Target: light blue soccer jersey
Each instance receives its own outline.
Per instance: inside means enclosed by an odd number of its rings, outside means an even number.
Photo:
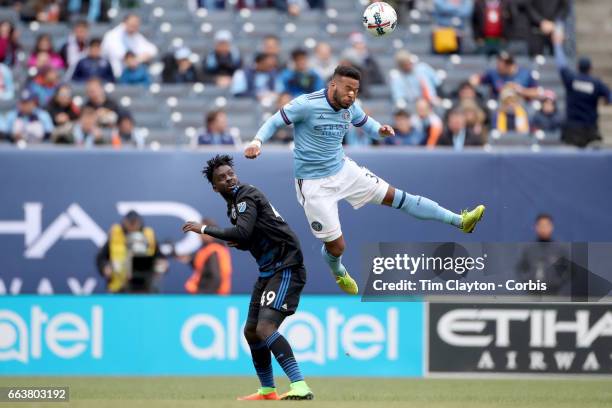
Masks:
[[[323,89],[316,92],[299,96],[286,105],[264,123],[257,133],[255,138],[264,142],[274,135],[277,129],[283,126],[294,125],[294,174],[297,179],[317,179],[334,175],[342,169],[344,154],[342,143],[343,139],[351,124],[357,127],[364,126],[365,132],[373,137],[378,137],[378,132],[381,126],[377,121],[367,116],[363,111],[360,106],[355,103],[348,109],[334,109],[327,98],[327,89]]]

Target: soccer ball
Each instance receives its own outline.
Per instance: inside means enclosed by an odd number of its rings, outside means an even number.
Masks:
[[[363,16],[363,24],[370,34],[377,36],[383,36],[389,34],[396,28],[397,22],[397,15],[392,6],[384,2],[374,2],[365,9]]]

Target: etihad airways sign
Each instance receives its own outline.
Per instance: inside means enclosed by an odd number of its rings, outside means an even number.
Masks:
[[[429,317],[429,372],[512,372],[523,373],[536,372],[559,373],[612,373],[612,305],[596,304],[430,304]]]

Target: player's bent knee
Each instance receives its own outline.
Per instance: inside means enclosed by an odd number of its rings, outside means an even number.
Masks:
[[[264,321],[259,321],[256,328],[256,335],[258,339],[258,341],[263,341],[269,337],[271,335],[277,330],[277,325],[270,321],[262,320]]]
[[[325,245],[328,252],[332,255],[336,257],[337,257],[341,256],[344,252],[345,248],[345,243],[343,237],[342,237],[330,242],[326,242]]]
[[[260,341],[257,335],[257,326],[253,324],[247,324],[244,329],[243,333],[247,342],[251,344]]]

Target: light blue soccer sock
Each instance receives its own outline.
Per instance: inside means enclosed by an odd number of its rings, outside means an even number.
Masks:
[[[329,266],[333,274],[338,277],[343,277],[346,273],[346,269],[341,261],[342,256],[336,257],[329,253],[324,244],[321,249],[322,256],[325,261]]]
[[[437,203],[425,197],[412,195],[404,192],[396,188],[392,206],[394,208],[399,209],[419,219],[426,220],[435,220],[449,224],[460,228],[462,224],[462,220],[460,215],[452,212],[442,207]]]

